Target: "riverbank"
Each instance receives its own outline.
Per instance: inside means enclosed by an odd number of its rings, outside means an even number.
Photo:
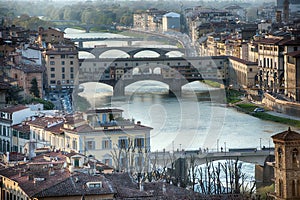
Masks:
[[[253,103],[250,102],[246,100],[243,100],[243,101],[233,104],[230,105],[234,107],[237,109],[237,110],[248,114],[260,119],[265,120],[271,121],[288,125],[298,128],[300,128],[300,117],[296,117],[287,115],[285,114],[272,111],[268,110],[265,108],[260,104],[260,105]],[[257,107],[261,107],[265,109],[265,111],[263,112],[254,112],[255,108],[259,108]]]

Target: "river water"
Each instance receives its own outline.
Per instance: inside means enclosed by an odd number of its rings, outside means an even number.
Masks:
[[[222,148],[227,150],[230,148],[259,148],[263,146],[268,147],[273,147],[273,143],[269,137],[275,134],[287,130],[288,126],[281,124],[262,120],[237,111],[237,110],[219,102],[218,99],[207,99],[199,98],[203,92],[216,90],[198,82],[194,82],[183,87],[183,95],[179,98],[168,96],[168,85],[153,81],[146,81],[132,84],[126,87],[126,96],[123,98],[112,98],[112,87],[97,83],[87,83],[83,85],[85,89],[80,95],[86,97],[91,103],[92,107],[107,107],[112,106],[124,109],[124,117],[141,121],[142,124],[154,128],[151,132],[151,151],[167,149],[166,150],[209,148],[207,149],[214,150]],[[87,33],[72,29],[66,29],[66,33],[65,37],[73,38],[90,37],[125,37],[107,33]],[[245,166],[248,173],[253,175],[254,167],[248,164]],[[105,45],[116,45],[116,43],[107,41]],[[104,44],[100,42],[98,43],[88,43],[83,45]],[[153,42],[149,42],[151,44],[160,45]],[[221,96],[220,98],[225,98],[225,96]]]

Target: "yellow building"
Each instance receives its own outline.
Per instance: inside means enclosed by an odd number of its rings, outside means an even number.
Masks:
[[[251,88],[255,87],[257,83],[258,67],[256,62],[252,62],[244,60],[239,58],[233,57],[229,57],[230,69],[230,76],[231,84],[236,88]]]
[[[49,45],[47,49],[44,54],[48,86],[50,90],[61,90],[70,88],[74,88],[74,85],[77,85],[77,77],[79,66],[78,56],[78,52],[74,45],[68,45],[56,44],[54,45]]]

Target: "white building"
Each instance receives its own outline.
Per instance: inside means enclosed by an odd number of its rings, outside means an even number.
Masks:
[[[163,31],[180,31],[180,14],[172,12],[168,13],[164,15],[163,16],[162,21],[163,27]]]
[[[42,66],[43,62],[42,64],[42,53],[41,49],[37,48],[39,47],[30,46],[27,44],[25,44],[23,49],[19,50],[21,52],[22,56],[26,58],[32,62],[33,63],[37,65],[38,65]]]
[[[27,107],[22,105],[18,105],[18,106],[9,107],[1,109],[0,110],[0,152],[3,152],[12,151],[12,135],[11,126],[18,124],[19,124],[24,120],[29,117],[33,115],[33,112]]]

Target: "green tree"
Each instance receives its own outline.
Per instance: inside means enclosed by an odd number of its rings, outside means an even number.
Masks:
[[[37,79],[35,78],[33,78],[31,82],[31,84],[30,93],[35,97],[40,98],[40,96],[38,86]]]

